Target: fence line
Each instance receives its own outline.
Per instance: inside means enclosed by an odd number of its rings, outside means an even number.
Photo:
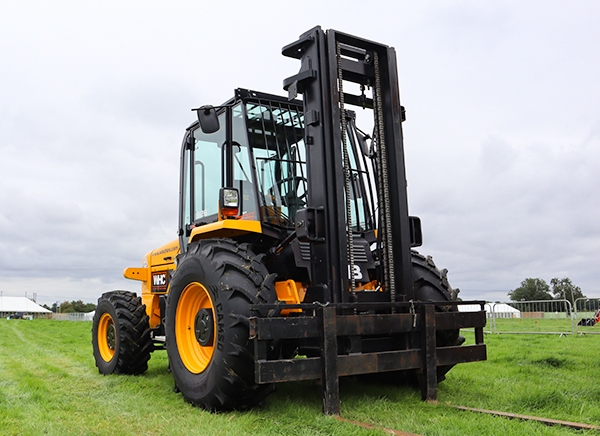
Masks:
[[[50,319],[62,321],[92,321],[93,319],[94,312],[88,313],[81,313],[75,312],[77,313],[25,313],[23,320],[24,319]],[[9,318],[16,312],[0,312],[0,318]]]
[[[0,319],[5,319],[9,318],[17,313],[23,313],[23,317],[22,319],[30,320],[35,319],[51,319],[52,317],[52,313],[47,313],[27,312],[4,311],[0,313]]]
[[[515,301],[493,304],[491,316],[493,325],[492,329],[496,334],[503,333],[551,334],[575,334],[575,328],[574,317],[571,303],[567,300],[543,300],[539,301]]]
[[[598,322],[598,311],[600,308],[600,298],[579,298],[575,300],[575,326],[577,334],[600,334],[600,325]]]
[[[533,301],[487,302],[484,307],[486,314],[487,324],[484,330],[485,333],[502,334],[547,334],[572,335],[576,333],[582,333],[577,325],[577,314],[568,300],[540,300]],[[459,311],[480,311],[480,306],[467,306],[459,306]],[[596,303],[600,309],[600,299],[596,299]],[[597,329],[600,334],[600,320]]]
[[[52,313],[52,319],[56,320],[67,321],[92,321],[93,317],[93,313],[81,313],[78,312],[74,313]]]

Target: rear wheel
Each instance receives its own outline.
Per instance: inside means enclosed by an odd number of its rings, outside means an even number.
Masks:
[[[412,250],[412,265],[413,285],[415,292],[415,300],[435,302],[454,301],[457,299],[458,290],[452,290],[447,278],[447,269],[439,270],[434,263],[430,256],[426,257]],[[436,346],[441,347],[462,345],[466,339],[460,335],[459,329],[452,330],[441,330],[436,332]],[[440,366],[438,369],[438,381],[443,381],[447,372],[453,367],[451,366]],[[457,311],[457,306],[443,306],[435,310],[442,311]]]
[[[176,387],[187,401],[210,410],[246,409],[260,402],[264,396],[272,390],[271,386],[255,385],[252,341],[249,337],[250,304],[277,302],[274,287],[274,275],[269,274],[261,259],[250,250],[249,244],[238,245],[235,241],[224,239],[211,239],[192,244],[180,260],[170,286],[166,312],[167,352]]]
[[[106,375],[114,373],[119,374],[140,374],[146,371],[152,348],[148,318],[145,311],[145,305],[141,305],[141,299],[134,293],[126,291],[114,291],[102,295],[99,299],[93,321],[92,334],[93,351],[96,364],[100,373]]]
[[[412,250],[412,265],[413,285],[415,292],[415,300],[420,301],[440,302],[447,301],[455,301],[457,298],[458,290],[453,290],[448,282],[446,269],[440,270],[437,268],[430,256],[426,257]],[[437,346],[440,347],[446,346],[459,345],[465,341],[459,334],[461,332],[457,329],[455,330],[446,330],[437,332]],[[449,311],[457,311],[456,306],[447,306],[442,310]]]
[[[452,289],[447,279],[447,270],[438,270],[431,257],[426,257],[413,250],[411,254],[414,301],[432,302],[436,303],[456,300],[457,292]],[[406,370],[404,371],[394,371],[382,373],[369,374],[363,379],[387,384],[391,382],[401,384],[418,384],[420,376],[420,371],[414,370]],[[466,340],[460,334],[459,328],[454,330],[442,330],[436,331],[436,346],[440,347],[460,345]],[[438,366],[437,371],[438,382],[445,380],[445,375],[453,366]],[[435,311],[457,311],[456,306],[447,306],[439,305]]]

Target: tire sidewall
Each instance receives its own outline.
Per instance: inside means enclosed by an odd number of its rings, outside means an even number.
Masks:
[[[107,300],[100,300],[97,306],[93,320],[92,336],[93,352],[99,372],[105,375],[113,373],[118,365],[121,340],[121,335],[118,317],[115,307]],[[106,332],[99,332],[99,327],[100,319],[104,314],[108,314],[111,316],[115,330],[115,344],[114,355],[110,361],[105,361],[100,352],[99,347],[98,335]]]
[[[235,328],[226,328],[225,323],[232,312],[238,314],[242,307],[233,307],[228,298],[229,293],[219,281],[221,275],[216,272],[214,266],[208,260],[196,257],[187,257],[178,267],[170,287],[166,313],[166,340],[170,366],[176,385],[188,401],[210,407],[204,402],[205,398],[210,398],[219,381],[227,375],[223,361],[236,359],[229,354],[235,352],[232,342],[239,342],[240,337],[247,336],[247,331],[241,325]],[[214,350],[212,358],[205,369],[198,374],[190,372],[183,362],[178,349],[175,325],[177,313],[177,308],[181,295],[188,285],[195,282],[200,284],[207,290],[213,305],[213,315],[216,322],[216,330],[214,334]]]
[[[413,251],[411,257],[412,261],[413,283],[415,296],[415,300],[420,301],[438,302],[452,301],[451,287],[446,277],[446,271],[443,272],[438,269],[433,262],[418,253]],[[451,346],[456,345],[459,340],[460,334],[460,329],[453,330],[438,330],[436,340],[437,346]],[[457,306],[452,305],[444,308],[443,310],[449,312],[458,312]]]

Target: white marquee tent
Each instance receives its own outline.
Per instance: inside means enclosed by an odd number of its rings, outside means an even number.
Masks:
[[[486,318],[492,318],[492,311],[494,314],[494,318],[521,318],[521,312],[517,309],[513,307],[506,303],[489,303],[489,302],[485,304]],[[479,305],[458,305],[459,311],[466,312],[472,312],[481,310]]]
[[[24,297],[18,297],[0,296],[0,313],[3,316],[17,312],[30,313],[51,313],[51,311],[42,307],[34,302],[28,298]]]

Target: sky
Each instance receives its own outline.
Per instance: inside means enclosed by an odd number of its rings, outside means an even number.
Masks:
[[[402,103],[408,112],[404,130],[410,214],[421,217],[424,243],[419,252],[432,255],[438,266],[449,270],[449,280],[463,299],[508,300],[507,293],[527,278],[569,277],[589,297],[599,297],[600,233],[600,31],[600,3],[591,0],[503,1],[356,1],[250,2],[154,1],[22,1],[3,4],[0,23],[0,290],[4,296],[37,296],[37,302],[48,304],[70,300],[93,302],[104,292],[119,288],[140,292],[140,283],[122,278],[123,268],[140,266],[144,254],[176,238],[180,147],[185,128],[195,120],[190,108],[225,102],[237,87],[284,95],[281,82],[298,71],[299,61],[281,56],[281,48],[317,24],[396,47]]]

